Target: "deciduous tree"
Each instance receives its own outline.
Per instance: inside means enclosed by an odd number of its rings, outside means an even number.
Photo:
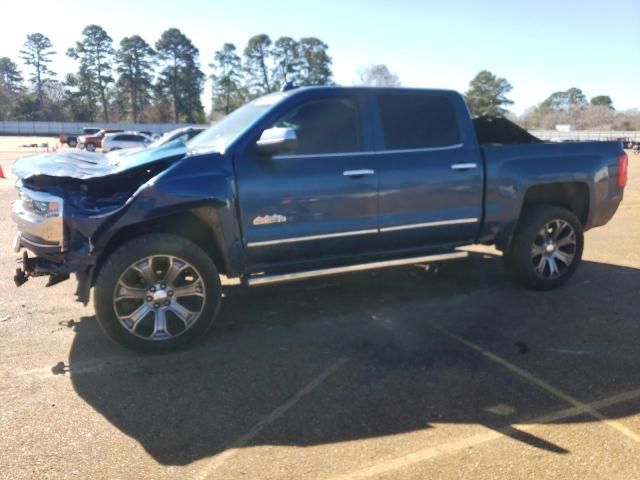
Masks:
[[[591,98],[590,103],[593,106],[600,106],[609,107],[607,108],[613,109],[613,103],[611,97],[607,95],[600,95]]]
[[[570,112],[585,107],[588,103],[586,97],[581,89],[573,87],[565,91],[558,91],[553,93],[545,100],[541,103],[540,107],[543,109],[548,109],[554,111],[559,111]]]
[[[362,69],[360,72],[360,83],[365,86],[388,87],[397,87],[401,85],[398,75],[390,72],[387,66],[383,64],[378,64],[376,65],[371,65]]]

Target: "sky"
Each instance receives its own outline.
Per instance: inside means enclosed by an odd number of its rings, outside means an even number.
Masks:
[[[349,86],[358,80],[358,70],[368,65],[382,63],[399,76],[404,87],[449,88],[464,92],[472,78],[481,70],[486,69],[507,80],[514,86],[509,96],[515,103],[510,109],[519,114],[542,101],[555,91],[578,87],[590,98],[597,95],[610,95],[617,109],[640,108],[640,0],[634,0],[564,0],[497,1],[493,0],[432,1],[428,0],[324,0],[320,1],[248,0],[229,1],[191,0],[179,2],[164,0],[110,0],[106,2],[66,0],[0,0],[0,57],[7,56],[20,63],[18,55],[28,33],[39,32],[49,37],[57,51],[52,67],[60,76],[76,70],[77,65],[64,54],[81,36],[81,31],[87,24],[96,23],[105,29],[117,45],[122,37],[139,34],[153,45],[166,28],[177,27],[189,37],[200,51],[200,65],[208,76],[214,53],[226,42],[234,43],[240,52],[252,34],[267,33],[273,40],[284,35],[294,37],[315,36],[327,43],[333,62],[334,81]],[[210,108],[208,86],[204,98],[206,111]]]

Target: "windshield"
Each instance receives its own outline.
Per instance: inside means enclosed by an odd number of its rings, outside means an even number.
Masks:
[[[154,141],[149,145],[149,148],[152,148],[160,146],[174,139],[173,137],[178,133],[183,130],[183,128],[179,128],[165,133],[160,137]],[[185,132],[185,136],[187,134],[186,130]],[[175,137],[178,138],[180,137]]]
[[[286,96],[281,93],[276,93],[261,97],[251,102],[236,110],[188,142],[187,145],[190,149],[197,150],[211,150],[224,151],[245,129],[249,127],[263,115],[263,114]]]

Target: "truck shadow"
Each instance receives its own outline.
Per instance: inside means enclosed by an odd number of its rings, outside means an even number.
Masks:
[[[119,430],[137,440],[160,464],[183,465],[221,452],[342,358],[340,366],[277,420],[246,441],[246,445],[289,445],[301,447],[400,434],[422,430],[437,439],[442,424],[481,424],[533,447],[564,455],[569,450],[516,427],[571,406],[451,336],[456,335],[504,359],[583,402],[591,402],[640,388],[640,325],[638,321],[640,270],[586,261],[568,285],[554,292],[529,292],[513,286],[505,279],[499,257],[474,253],[469,260],[445,264],[439,273],[424,272],[414,267],[246,290],[227,288],[218,326],[210,337],[187,351],[158,356],[138,356],[107,341],[91,316],[71,325],[76,331],[68,365],[54,365],[53,373],[70,375],[75,391]],[[620,418],[637,412],[636,401],[613,405],[606,413]],[[586,416],[558,416],[553,423],[591,421]]]

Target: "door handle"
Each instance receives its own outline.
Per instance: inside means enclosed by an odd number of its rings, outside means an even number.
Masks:
[[[459,163],[455,164],[452,164],[451,167],[452,170],[468,170],[477,168],[477,164],[475,163]]]
[[[350,177],[360,177],[368,175],[372,175],[376,172],[375,171],[371,169],[360,169],[356,170],[347,170],[343,172],[343,176]]]

